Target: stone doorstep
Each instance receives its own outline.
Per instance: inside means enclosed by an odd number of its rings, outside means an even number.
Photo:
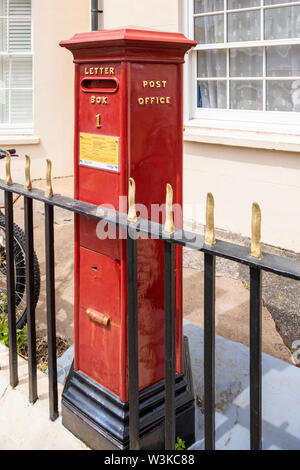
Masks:
[[[240,343],[233,342],[216,335],[216,393],[216,413],[215,418],[216,426],[216,449],[229,450],[249,450],[250,436],[249,427],[250,423],[249,416],[250,412],[249,389],[249,348]],[[262,421],[263,449],[270,450],[300,450],[300,444],[300,369],[283,361],[263,353],[262,358]],[[203,373],[204,360],[203,355],[204,338],[203,329],[184,320],[184,334],[189,337],[189,342],[195,392],[197,405],[196,416],[196,436],[197,442],[190,448],[194,450],[202,450],[204,432],[203,401],[204,396]]]

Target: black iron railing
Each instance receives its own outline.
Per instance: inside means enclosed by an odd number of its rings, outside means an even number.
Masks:
[[[140,445],[139,421],[138,356],[137,258],[137,236],[139,232],[162,240],[164,244],[165,322],[165,448],[171,451],[175,446],[175,315],[174,284],[175,244],[181,245],[204,253],[204,336],[205,448],[210,450],[215,448],[215,265],[217,257],[225,258],[248,266],[250,270],[250,423],[251,449],[260,450],[262,445],[262,412],[261,408],[262,370],[261,341],[262,271],[267,271],[296,280],[300,280],[300,265],[292,260],[265,253],[262,259],[251,257],[248,248],[219,240],[213,245],[205,245],[203,236],[192,232],[177,230],[172,234],[165,232],[162,225],[141,218],[134,222],[128,222],[126,214],[106,209],[102,211],[97,210],[97,206],[58,195],[48,198],[40,189],[25,190],[23,186],[18,184],[7,185],[0,179],[0,189],[5,190],[5,200],[8,300],[9,353],[10,383],[15,388],[18,383],[14,278],[13,245],[13,210],[12,197],[14,193],[24,196],[26,244],[26,280],[28,319],[29,399],[32,403],[37,400],[36,348],[35,325],[33,258],[33,226],[32,199],[45,203],[46,276],[47,298],[48,351],[50,419],[55,420],[58,414],[56,350],[54,251],[53,212],[54,206],[96,219],[117,225],[127,230],[128,302],[129,393],[129,421],[130,449],[139,449]]]

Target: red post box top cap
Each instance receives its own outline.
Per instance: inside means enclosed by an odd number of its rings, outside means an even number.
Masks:
[[[182,33],[166,32],[141,29],[125,28],[126,29],[105,30],[76,34],[69,40],[60,41],[60,46],[69,49],[73,54],[75,59],[91,58],[91,55],[100,57],[112,55],[137,55],[140,59],[144,52],[146,57],[150,52],[163,56],[172,56],[177,59],[182,58],[186,52],[197,44],[196,41],[188,40]]]

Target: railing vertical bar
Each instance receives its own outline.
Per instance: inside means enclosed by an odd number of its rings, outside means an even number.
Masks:
[[[165,240],[164,245],[164,262],[165,306],[165,450],[174,450],[175,448],[176,427],[175,414],[175,245]]]
[[[212,254],[205,253],[204,256],[204,394],[205,416],[205,450],[215,450],[215,258]]]
[[[128,307],[128,352],[129,396],[129,446],[130,450],[140,450],[139,427],[139,384],[138,361],[138,311],[137,288],[137,240],[131,239],[128,232],[127,245],[127,285]]]
[[[262,368],[262,360],[261,337],[262,331],[261,326],[262,300],[262,273],[260,269],[254,268],[250,268],[250,432],[251,450],[261,450],[262,446]]]
[[[49,405],[50,419],[53,421],[57,419],[58,415],[58,400],[57,377],[56,341],[56,330],[55,307],[55,287],[54,242],[53,206],[49,204],[45,203],[45,239],[46,261],[46,281],[47,303],[47,324],[48,346],[48,366],[49,388]]]
[[[25,236],[26,273],[26,294],[28,337],[28,360],[29,382],[29,403],[35,403],[38,397],[37,390],[37,366],[36,343],[35,307],[34,294],[34,246],[33,223],[33,203],[32,199],[25,196],[24,199],[24,214]]]
[[[17,349],[16,324],[15,290],[15,280],[14,257],[13,208],[13,193],[5,190],[5,218],[6,240],[6,258],[7,280],[7,301],[8,323],[9,358],[10,384],[12,387],[16,387],[18,383],[18,372]]]

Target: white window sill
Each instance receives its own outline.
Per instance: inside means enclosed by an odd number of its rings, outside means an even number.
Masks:
[[[1,134],[0,132],[0,146],[23,145],[35,145],[40,143],[40,138],[39,136],[31,135],[25,135],[27,134],[21,135],[13,135]]]
[[[263,149],[294,152],[300,152],[300,134],[285,133],[276,131],[272,132],[241,129],[237,130],[231,128],[217,127],[215,122],[214,127],[210,127],[207,120],[201,120],[195,119],[185,123],[184,142],[195,142],[221,145]]]

